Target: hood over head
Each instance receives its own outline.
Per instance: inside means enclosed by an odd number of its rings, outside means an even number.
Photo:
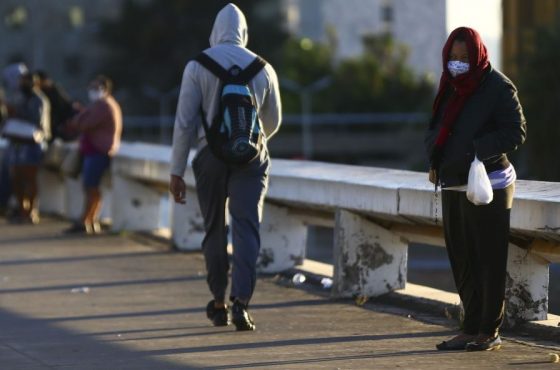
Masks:
[[[469,56],[469,63],[471,68],[468,74],[473,75],[479,73],[487,68],[489,64],[489,61],[487,49],[479,33],[474,29],[466,27],[458,27],[449,36],[442,51],[443,72],[447,71],[447,62],[449,61],[449,57],[454,41],[458,38],[463,39],[466,44]]]
[[[229,2],[218,14],[215,20],[210,39],[210,44],[212,47],[220,44],[233,44],[245,47],[248,41],[248,28],[245,16],[241,10],[235,5]]]

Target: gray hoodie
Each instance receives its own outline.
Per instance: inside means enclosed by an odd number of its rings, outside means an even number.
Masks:
[[[201,104],[206,116],[207,122],[211,122],[217,111],[219,103],[219,79],[195,61],[190,61],[186,66],[184,71],[176,115],[173,137],[173,142],[171,168],[171,174],[183,177],[185,171],[189,152],[192,146],[200,149],[206,145],[205,134],[201,122],[200,110]],[[232,4],[228,4],[217,15],[210,38],[211,47],[203,51],[227,70],[235,64],[245,69],[254,59],[257,55],[246,48],[248,38],[247,25],[245,17],[239,8]],[[249,87],[255,96],[259,119],[267,139],[271,138],[277,131],[281,122],[281,103],[277,76],[272,66],[268,65],[249,83]]]

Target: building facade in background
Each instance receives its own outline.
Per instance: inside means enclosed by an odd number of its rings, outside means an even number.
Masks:
[[[427,76],[437,82],[441,71],[441,49],[447,37],[447,11],[451,0],[276,0],[277,4],[264,7],[262,11],[280,6],[285,14],[287,28],[292,34],[321,42],[335,41],[337,58],[357,56],[363,52],[363,38],[388,32],[398,42],[407,46],[409,53],[408,64],[421,76]],[[1,0],[0,5],[0,32],[2,39],[0,46],[0,68],[12,62],[24,61],[33,69],[45,69],[73,95],[83,94],[83,89],[94,73],[99,72],[98,65],[108,51],[96,40],[102,20],[119,18],[123,0]],[[559,3],[560,0],[525,1],[521,0],[504,0],[504,10],[507,3],[524,4]],[[151,0],[133,0],[137,2],[147,2]]]
[[[102,20],[118,18],[123,0],[97,0],[93,1],[83,0],[1,0],[0,5],[0,32],[2,36],[0,44],[0,69],[12,62],[25,62],[32,70],[44,69],[56,80],[60,82],[72,95],[84,95],[86,86],[93,74],[99,73],[98,63],[106,51],[96,39]]]
[[[550,26],[557,20],[560,15],[560,0],[536,0],[532,1],[524,0],[502,0],[503,12],[502,64],[504,72],[515,81],[518,76],[520,58],[527,54],[532,52],[535,45],[535,39],[537,30],[541,27]]]
[[[408,64],[420,75],[427,76],[437,81],[441,72],[441,49],[447,37],[447,28],[446,15],[448,0],[304,0],[284,0],[285,4],[287,24],[290,32],[300,37],[306,37],[318,42],[328,42],[334,38],[336,42],[336,51],[338,59],[360,55],[363,51],[363,39],[368,36],[390,33],[396,41],[408,47],[409,53]]]

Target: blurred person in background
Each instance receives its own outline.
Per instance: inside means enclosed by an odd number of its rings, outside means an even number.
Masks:
[[[442,187],[443,224],[446,246],[456,284],[464,309],[462,333],[437,345],[438,350],[460,350],[477,351],[499,349],[501,345],[499,330],[504,318],[504,307],[506,272],[510,225],[510,215],[515,187],[516,173],[506,154],[515,150],[524,142],[526,135],[526,123],[514,84],[503,74],[491,66],[488,60],[487,50],[477,31],[462,26],[451,33],[443,49],[443,70],[438,92],[433,107],[433,115],[426,137],[426,147],[430,157],[430,181]],[[466,188],[470,166],[475,156],[484,163],[493,189],[493,200],[488,205],[475,205],[466,198]]]
[[[17,212],[11,220],[20,223],[31,223],[35,224],[39,222],[39,216],[37,207],[38,189],[38,172],[50,135],[50,108],[48,100],[38,88],[36,81],[31,73],[27,71],[20,75],[19,82],[20,96],[11,103],[9,118],[13,118],[32,126],[36,131],[41,132],[40,136],[25,136],[6,134],[6,130],[11,121],[6,122],[3,132],[9,141],[9,145],[6,154],[10,169],[12,189],[17,201]]]
[[[0,130],[8,116],[8,111],[7,107],[5,94],[4,90],[0,87]]]
[[[2,70],[2,83],[5,91],[6,97],[6,103],[8,106],[8,108],[13,108],[17,101],[21,99],[20,79],[22,75],[28,73],[29,71],[27,67],[24,63],[15,63],[7,66]]]
[[[191,145],[196,145],[197,154],[192,163],[199,203],[204,220],[206,234],[202,245],[207,269],[207,281],[213,298],[207,305],[206,314],[215,326],[227,326],[232,320],[238,330],[255,330],[255,324],[247,309],[254,291],[256,282],[256,264],[260,248],[260,226],[264,198],[267,190],[270,161],[266,142],[278,131],[281,120],[281,104],[277,77],[274,69],[246,47],[248,39],[248,29],[244,14],[234,4],[228,4],[217,15],[210,38],[211,47],[185,66],[174,129],[170,181],[170,190],[176,203],[185,203],[185,183],[183,178]],[[245,127],[258,127],[258,137],[263,137],[254,156],[246,161],[233,164],[229,158],[218,150],[216,129],[227,133],[226,125],[231,131],[240,132],[240,119]],[[225,299],[228,282],[229,260],[227,251],[228,229],[225,218],[226,202],[229,198],[232,231],[233,253],[232,282],[230,299],[233,303],[231,310],[231,319]],[[251,113],[247,113],[246,106],[234,104],[241,97],[252,100]],[[230,99],[226,111],[219,112],[223,95]],[[235,76],[240,81],[238,85],[226,84],[230,76]],[[252,124],[247,125],[242,117],[252,117]],[[234,116],[227,113],[230,109],[238,114]],[[226,115],[223,119],[216,120],[221,114]],[[252,143],[242,145],[245,150]],[[222,93],[219,86],[225,86]]]
[[[112,95],[113,83],[107,76],[99,75],[92,80],[88,89],[90,104],[70,120],[69,124],[70,128],[81,133],[80,140],[80,151],[83,157],[82,170],[83,187],[86,195],[83,213],[80,222],[76,223],[68,229],[66,233],[85,233],[89,234],[101,232],[99,217],[102,203],[100,186],[103,175],[109,169],[111,159],[116,153],[120,145],[122,129],[122,114],[120,106]]]
[[[6,212],[11,191],[9,173],[9,165],[7,161],[3,161],[5,157],[5,151],[0,154],[0,215],[2,215]],[[5,95],[4,90],[0,87],[0,133],[8,116],[8,111],[7,106],[5,102]]]
[[[67,141],[73,138],[65,128],[65,125],[68,120],[78,112],[74,108],[75,105],[65,91],[57,84],[53,80],[44,70],[39,70],[34,73],[38,79],[39,88],[44,94],[48,98],[51,108],[50,112],[51,116],[51,140],[58,138]]]
[[[4,99],[2,99],[2,114],[5,121],[13,111],[15,102],[19,98],[21,94],[19,90],[19,80],[22,74],[28,72],[27,67],[22,63],[17,63],[6,66],[2,71],[2,85],[4,89]],[[0,161],[0,211],[3,215],[8,213],[8,204],[12,194],[11,188],[10,167],[6,150]]]

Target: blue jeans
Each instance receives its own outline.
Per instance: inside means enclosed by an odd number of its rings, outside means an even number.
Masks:
[[[9,165],[12,166],[39,166],[42,161],[44,153],[40,144],[32,143],[10,143],[7,149],[6,156],[7,154]]]
[[[106,154],[95,154],[91,155],[85,155],[83,159],[82,175],[83,179],[83,186],[86,188],[98,188],[100,184],[105,171],[109,168],[110,164],[110,157]]]

